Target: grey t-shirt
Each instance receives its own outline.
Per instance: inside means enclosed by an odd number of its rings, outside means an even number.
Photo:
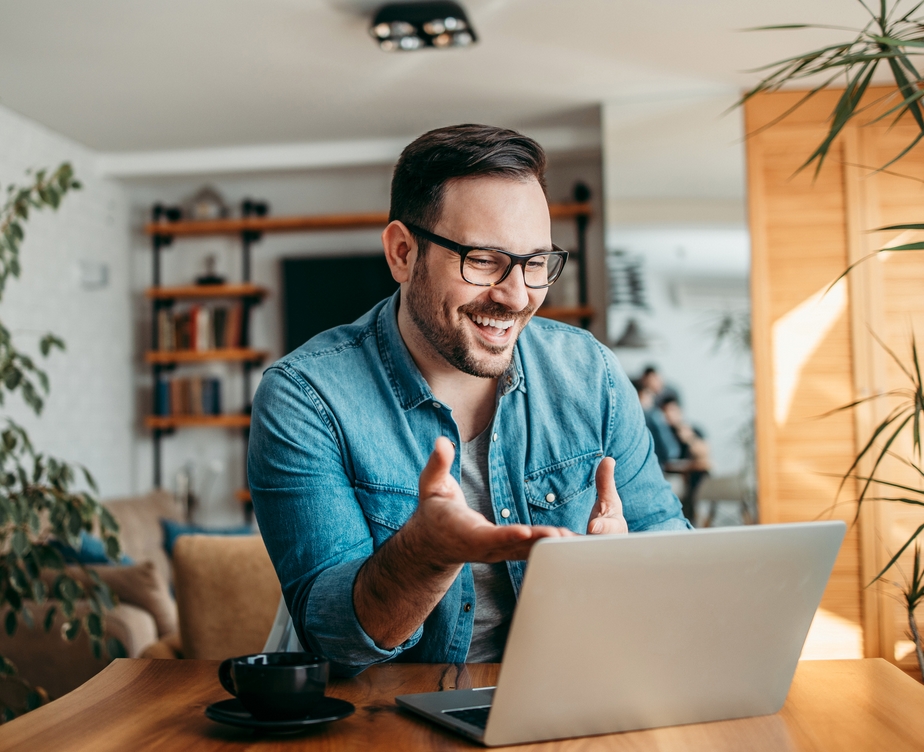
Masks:
[[[505,562],[493,564],[472,563],[476,598],[475,621],[472,639],[466,662],[500,662],[502,657],[516,600]],[[488,460],[491,432],[490,427],[470,442],[463,442],[460,456],[461,470],[461,487],[469,506],[486,517],[491,522],[496,522],[490,494]]]

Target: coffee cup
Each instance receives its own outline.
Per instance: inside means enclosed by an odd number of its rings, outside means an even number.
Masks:
[[[219,667],[219,680],[227,691],[238,698],[244,707],[256,720],[287,720],[303,718],[309,714],[313,706],[323,699],[329,672],[329,662],[321,656],[309,653],[262,653],[226,659]]]

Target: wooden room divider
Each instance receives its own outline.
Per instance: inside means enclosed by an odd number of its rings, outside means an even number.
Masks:
[[[858,124],[848,123],[816,177],[814,164],[797,174],[797,170],[827,134],[829,115],[841,91],[825,91],[776,123],[805,93],[796,90],[756,96],[746,106],[749,214],[752,243],[752,303],[761,522],[787,522],[832,517],[854,523],[858,483],[849,481],[837,495],[842,477],[879,422],[896,403],[894,398],[882,397],[851,410],[836,411],[854,400],[910,386],[907,377],[882,345],[910,365],[913,333],[924,346],[924,252],[883,253],[858,265],[845,279],[831,285],[850,264],[881,248],[924,239],[924,232],[871,232],[886,225],[924,221],[924,144],[884,171],[876,172],[903,149],[919,131],[913,122],[890,126],[891,118],[872,124],[890,89],[870,89],[865,99],[870,105]],[[871,500],[863,504],[857,523],[850,528],[821,607],[862,628],[865,656],[881,656],[908,668],[917,666],[906,633],[907,615],[894,586],[881,583],[866,587],[924,519],[924,507]],[[922,477],[896,457],[888,457],[879,472],[900,483],[923,489]],[[910,431],[895,448],[898,457],[913,458]],[[871,496],[911,496],[878,485]],[[910,577],[910,550],[899,568]],[[893,568],[887,578],[901,583],[902,572]],[[858,468],[862,477],[872,469],[869,461]]]

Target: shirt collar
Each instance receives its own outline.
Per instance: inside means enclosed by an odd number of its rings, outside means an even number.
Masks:
[[[376,327],[381,359],[387,372],[397,399],[404,410],[410,410],[427,401],[433,401],[434,397],[430,388],[414,362],[400,333],[397,321],[397,315],[400,302],[400,289],[386,303],[379,312]],[[511,364],[502,376],[499,385],[499,395],[503,396],[518,388],[525,392],[525,382],[520,354],[520,342],[518,341]]]

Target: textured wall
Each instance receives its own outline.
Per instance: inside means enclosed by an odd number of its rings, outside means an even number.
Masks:
[[[96,476],[102,497],[120,496],[136,490],[133,476],[134,408],[131,355],[132,342],[128,271],[128,205],[124,188],[116,182],[94,177],[94,154],[84,147],[0,106],[0,183],[24,184],[26,168],[54,167],[68,159],[85,188],[66,197],[59,211],[34,213],[27,224],[22,254],[23,277],[10,283],[0,307],[0,315],[22,349],[36,353],[39,336],[50,330],[64,338],[68,350],[54,353],[45,365],[51,380],[51,393],[41,417],[36,419],[17,396],[0,410],[26,425],[37,449],[84,465]],[[95,275],[105,268],[109,283],[91,289],[81,283],[81,269]]]

